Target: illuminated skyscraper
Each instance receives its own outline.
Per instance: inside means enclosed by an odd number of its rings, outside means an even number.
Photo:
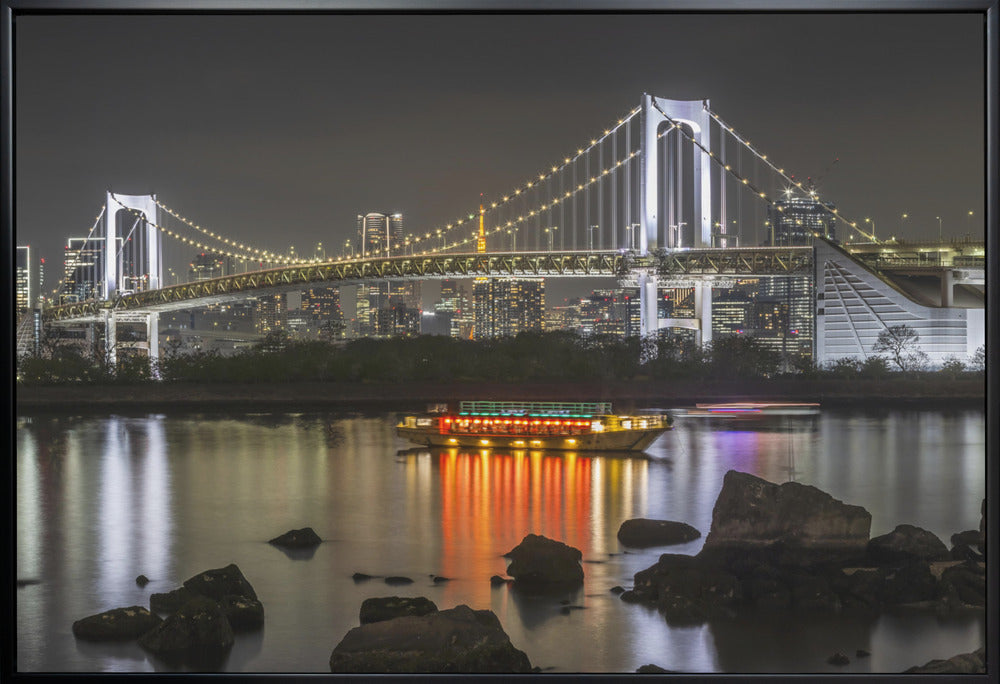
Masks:
[[[793,197],[775,201],[773,206],[768,205],[768,228],[767,245],[778,246],[807,246],[812,244],[814,233],[835,241],[836,218],[815,199],[801,197]]]
[[[513,336],[522,331],[530,330],[541,331],[544,326],[544,278],[510,279],[488,278],[475,280],[473,287],[473,304],[475,320],[474,337],[478,339]]]
[[[357,214],[358,246],[358,253],[362,256],[387,256],[400,254],[403,246],[403,217],[401,213],[388,214],[377,212],[371,212],[365,215]]]
[[[27,246],[17,246],[16,251],[15,278],[15,298],[17,315],[20,316],[38,307],[41,288],[41,267],[43,262],[38,259],[34,248]]]
[[[59,295],[60,303],[105,297],[104,269],[104,237],[89,238],[69,238],[64,249],[64,270],[63,285]],[[122,240],[119,236],[116,240],[116,253],[121,252]]]

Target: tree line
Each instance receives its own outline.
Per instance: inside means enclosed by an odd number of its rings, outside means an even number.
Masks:
[[[705,379],[744,379],[796,376],[812,378],[871,378],[939,374],[954,378],[984,373],[986,349],[980,348],[972,358],[949,360],[940,371],[926,371],[926,356],[921,362],[917,335],[898,326],[885,332],[876,346],[877,353],[864,360],[842,359],[819,369],[807,360],[788,361],[753,337],[740,335],[718,337],[703,347],[682,336],[648,339],[607,336],[583,336],[571,331],[523,332],[514,337],[483,340],[463,340],[439,336],[355,340],[342,344],[318,341],[295,341],[282,332],[273,333],[254,346],[229,356],[213,351],[182,352],[178,345],[166,345],[153,369],[144,357],[119,354],[115,364],[68,346],[53,344],[43,354],[18,359],[18,381],[26,384],[180,382],[228,383],[325,381],[370,382],[498,382]]]

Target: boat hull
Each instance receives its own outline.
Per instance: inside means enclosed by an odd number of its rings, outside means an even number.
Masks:
[[[570,437],[562,435],[508,435],[440,433],[422,428],[397,426],[398,435],[416,444],[433,447],[468,447],[480,449],[502,448],[517,450],[609,451],[643,451],[671,427],[602,432],[574,435]]]

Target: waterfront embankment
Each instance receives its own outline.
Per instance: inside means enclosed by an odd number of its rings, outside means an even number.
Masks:
[[[879,405],[971,408],[985,405],[985,382],[981,379],[899,378],[875,380],[855,379],[848,380],[787,378],[743,380],[686,379],[674,381],[648,380],[566,382],[560,381],[506,383],[496,382],[381,382],[209,383],[173,382],[133,384],[19,385],[14,389],[17,413],[58,412],[92,413],[113,410],[228,410],[232,409],[373,408],[385,407],[423,409],[425,404],[474,399],[611,401],[624,410],[631,406],[684,406],[702,402],[739,401],[743,400],[818,402],[824,406]]]

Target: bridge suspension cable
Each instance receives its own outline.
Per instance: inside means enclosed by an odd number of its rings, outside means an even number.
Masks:
[[[684,130],[682,126],[659,107],[654,100],[653,105],[682,135],[728,173],[752,190],[756,195],[778,211],[784,211],[783,207],[779,205],[756,185],[747,178],[732,170],[731,166],[722,162],[713,152],[706,148],[691,135]],[[735,133],[732,127],[728,127],[722,120],[715,117],[719,124],[758,159],[793,185],[801,187],[801,183],[797,183],[785,174],[783,169],[779,169],[762,154],[755,149],[746,141]],[[853,229],[877,243],[875,237],[858,228],[856,223],[843,218],[837,209],[817,200],[820,205],[834,216],[843,220]],[[710,109],[706,108],[710,115],[715,116]]]
[[[63,276],[58,282],[56,286],[51,292],[52,296],[57,296],[61,290],[65,287],[70,267],[75,269],[79,264],[79,255],[90,240],[105,214],[106,209],[106,205],[102,204],[98,214],[95,218],[94,222],[86,237],[84,242],[79,251],[75,254],[74,261],[69,264],[64,264],[63,272]]]
[[[780,169],[763,154],[757,150],[732,127],[727,124],[723,119],[710,108],[704,108],[715,121],[736,140],[760,160],[791,185],[807,193],[829,213],[842,220],[850,227],[862,235],[876,243],[880,242],[874,234],[870,234],[859,228],[856,221],[850,221],[839,214],[837,209],[822,201],[814,191],[805,191],[802,183],[785,174],[784,169]],[[782,212],[783,208],[778,206],[777,210]],[[708,152],[703,148],[703,152]],[[773,206],[773,202],[768,202]]]
[[[575,156],[564,158],[563,163],[552,166],[550,171],[540,173],[537,179],[528,180],[516,187],[509,193],[503,196],[501,200],[490,202],[485,208],[487,215],[495,212],[519,198],[525,193],[552,179],[614,134],[640,112],[640,108],[636,107],[618,121],[616,125],[605,130],[603,135],[592,140],[588,147],[578,149]],[[404,237],[404,243],[417,243],[437,237],[458,229],[469,221],[469,225],[474,227],[476,212],[439,227],[432,228],[421,235],[410,233]],[[470,237],[464,240],[456,240],[438,249],[426,250],[420,254],[435,253],[458,246],[473,243],[476,238]],[[541,207],[542,211],[560,202],[555,201]],[[563,199],[570,197],[570,193],[565,193]],[[606,173],[602,168],[601,174]],[[588,186],[581,186],[578,190]],[[512,224],[508,222],[508,227]]]

